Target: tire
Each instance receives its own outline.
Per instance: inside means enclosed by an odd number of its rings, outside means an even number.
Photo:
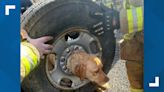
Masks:
[[[100,42],[102,49],[102,62],[104,66],[103,69],[105,73],[108,73],[114,58],[115,50],[115,39],[113,31],[113,27],[107,28],[110,23],[110,26],[112,22],[113,21],[107,22],[106,21],[109,15],[111,19],[112,20],[113,15],[110,13],[113,12],[109,9],[108,11],[105,9],[89,0],[55,0],[57,1],[51,0],[45,0],[44,2],[40,2],[32,6],[22,15],[21,20],[21,27],[25,29],[28,33],[30,37],[35,38],[36,38],[49,35],[54,37],[54,38],[60,35],[64,30],[69,28],[72,27],[80,27],[89,30],[90,33],[97,37]],[[38,67],[23,81],[22,86],[24,92],[63,92],[62,90],[54,87],[49,81],[46,75],[45,68],[45,60],[42,60],[42,61]],[[72,92],[93,92],[96,88],[94,84],[88,83],[88,84]],[[104,22],[103,23],[100,27],[103,27],[103,32],[105,33],[99,34],[101,33],[96,33],[95,31],[99,26],[93,29],[93,25],[94,25],[100,22]],[[100,13],[97,16],[96,13]]]

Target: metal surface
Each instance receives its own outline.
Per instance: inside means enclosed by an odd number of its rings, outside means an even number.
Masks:
[[[89,33],[89,31],[84,29],[78,28],[69,28],[71,29],[65,30],[65,33],[63,33],[57,37],[57,39],[53,42],[54,48],[53,50],[55,54],[55,60],[49,62],[54,62],[50,64],[47,63],[50,61],[47,61],[46,64],[46,73],[51,84],[55,87],[57,87],[61,89],[68,90],[72,90],[77,89],[83,86],[89,82],[88,80],[82,80],[81,82],[80,78],[77,77],[73,75],[69,69],[67,67],[67,61],[68,57],[72,54],[73,51],[77,50],[81,50],[91,54],[93,54],[101,58],[102,50],[102,49],[98,40],[96,37]],[[54,64],[52,69],[49,68]]]

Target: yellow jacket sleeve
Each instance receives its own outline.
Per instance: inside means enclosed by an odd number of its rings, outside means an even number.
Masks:
[[[21,59],[20,66],[21,70],[20,71],[21,75],[20,73],[21,77],[21,83],[25,76],[26,76],[39,64],[40,56],[38,50],[31,44],[27,42],[21,42]]]

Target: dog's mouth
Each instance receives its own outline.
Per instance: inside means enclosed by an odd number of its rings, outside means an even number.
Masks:
[[[109,81],[102,85],[102,87],[104,87],[106,89],[112,88],[111,87],[109,83]]]
[[[98,85],[98,89],[104,91],[111,88],[111,85],[109,83],[109,81],[101,85]]]

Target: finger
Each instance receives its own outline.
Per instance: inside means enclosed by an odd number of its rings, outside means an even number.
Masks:
[[[52,53],[52,50],[44,50],[44,53],[42,54],[48,54]]]
[[[43,45],[45,50],[52,50],[53,49],[53,45],[45,44]]]
[[[53,39],[53,37],[51,36],[45,36],[37,39],[41,40],[41,42],[45,42],[44,43],[49,41]]]

